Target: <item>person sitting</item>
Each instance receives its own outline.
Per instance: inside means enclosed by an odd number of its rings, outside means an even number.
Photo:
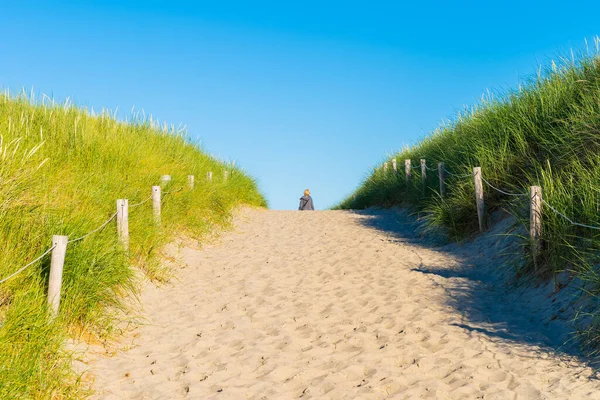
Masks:
[[[314,210],[314,207],[312,198],[311,198],[309,189],[304,190],[304,196],[300,198],[300,202],[298,210]]]

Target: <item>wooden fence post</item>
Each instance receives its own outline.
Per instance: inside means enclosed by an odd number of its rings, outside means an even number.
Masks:
[[[188,175],[188,182],[190,189],[194,189],[195,184],[195,180],[194,175]]]
[[[128,216],[128,199],[118,199],[116,203],[117,207],[117,230],[119,239],[123,245],[126,252],[130,251],[129,250],[129,239]]]
[[[395,158],[391,160],[392,164],[393,175],[396,176],[397,176],[397,162]]]
[[[445,177],[446,173],[445,172],[444,163],[439,161],[438,166],[439,186],[439,193],[441,198],[445,198],[445,189],[446,191],[445,184]]]
[[[387,177],[388,167],[388,163],[386,162],[384,162],[383,167],[383,176],[386,177]]]
[[[160,225],[161,221],[161,187],[159,186],[152,186],[152,196],[153,212],[155,224]]]
[[[229,171],[225,170],[224,173],[224,181],[227,181],[228,179]]]
[[[411,178],[411,172],[412,174],[411,167],[411,161],[410,159],[406,159],[405,162],[405,177],[407,186],[409,185]]]
[[[212,181],[212,174],[213,176],[212,172],[207,172],[207,179],[208,181]]]
[[[171,176],[169,175],[162,175],[160,179],[161,180],[161,184],[162,186],[166,186],[171,180]]]
[[[54,235],[52,241],[54,248],[51,254],[51,261],[48,290],[48,301],[51,313],[51,318],[57,317],[59,308],[62,283],[62,277],[67,245],[68,243],[68,236]]]
[[[473,172],[475,191],[476,202],[478,218],[480,232],[484,232],[486,228],[485,217],[485,207],[483,193],[483,188],[481,171],[481,167],[474,167]]]
[[[422,188],[422,196],[424,197],[426,193],[426,183],[427,173],[426,160],[424,159],[420,159],[421,174]]]
[[[530,186],[530,234],[532,253],[535,272],[538,273],[538,257],[541,250],[542,215],[542,188],[539,186]]]

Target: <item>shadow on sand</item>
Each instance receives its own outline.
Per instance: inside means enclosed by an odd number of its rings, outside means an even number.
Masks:
[[[462,244],[448,243],[442,238],[422,234],[423,230],[417,219],[406,211],[398,209],[371,209],[352,211],[361,216],[360,223],[369,228],[385,232],[389,241],[412,246],[417,255],[422,248],[442,255],[440,265],[415,265],[411,270],[428,276],[448,291],[447,304],[463,316],[463,323],[454,325],[471,332],[479,332],[492,340],[509,342],[513,345],[529,346],[539,351],[549,351],[566,359],[573,358],[598,368],[598,360],[586,358],[573,338],[571,319],[574,313],[572,301],[578,290],[574,287],[567,287],[556,293],[553,282],[536,284],[522,280],[516,282],[514,264],[522,256],[519,243],[514,236],[505,234],[515,226],[515,220],[509,217],[500,220],[488,232]]]

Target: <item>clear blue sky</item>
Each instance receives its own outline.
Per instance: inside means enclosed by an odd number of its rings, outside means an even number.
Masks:
[[[81,106],[126,110],[143,109],[162,121],[186,125],[191,135],[208,151],[221,159],[234,160],[257,179],[273,209],[294,209],[305,187],[311,189],[317,208],[327,208],[351,193],[368,171],[388,153],[415,142],[465,106],[474,104],[487,89],[497,90],[516,86],[520,80],[535,73],[539,65],[582,45],[600,33],[600,3],[552,1],[444,2],[345,2],[303,1],[299,2],[157,1],[0,1],[0,87],[13,90],[24,87],[62,99],[69,97]]]

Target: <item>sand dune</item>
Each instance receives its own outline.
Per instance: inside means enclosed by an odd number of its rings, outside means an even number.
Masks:
[[[308,399],[469,398],[501,399],[600,398],[600,382],[593,377],[593,371],[570,353],[562,354],[553,351],[566,332],[559,317],[547,322],[541,305],[519,300],[523,293],[510,293],[485,279],[504,279],[488,272],[496,259],[485,254],[498,239],[490,237],[468,249],[481,251],[469,259],[458,246],[433,247],[413,233],[415,226],[406,215],[393,211],[368,211],[364,212],[326,211],[307,212],[244,210],[237,218],[235,231],[226,233],[218,243],[199,250],[182,248],[179,255],[187,266],[178,272],[178,279],[163,287],[147,286],[142,296],[143,313],[148,323],[134,329],[131,346],[115,355],[98,357],[88,365],[95,376],[95,398],[168,399]],[[488,266],[465,265],[466,260],[487,260]]]

